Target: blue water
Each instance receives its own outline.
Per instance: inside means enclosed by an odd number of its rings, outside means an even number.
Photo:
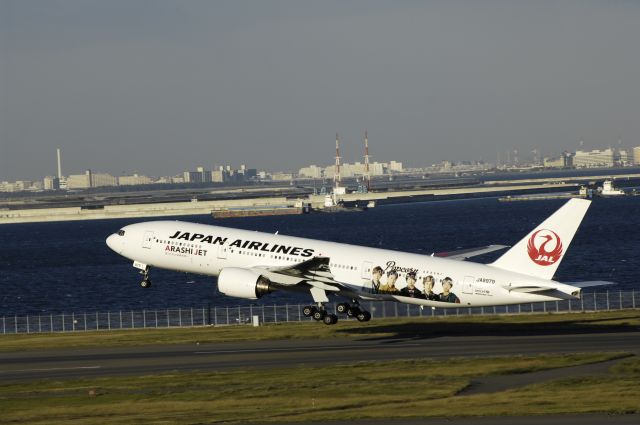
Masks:
[[[163,308],[172,307],[199,307],[209,305],[238,305],[248,303],[224,296],[216,291],[215,278],[189,274],[152,269],[153,286],[146,290],[139,286],[140,277],[129,261],[112,252],[104,243],[106,236],[127,224],[148,219],[119,219],[114,220],[0,225],[0,315]],[[219,220],[214,223],[233,227],[348,243],[427,254],[494,243],[512,245],[563,204],[563,200],[500,203],[494,198],[381,206],[364,213],[350,213],[248,218]],[[640,196],[616,199],[595,199],[555,277],[561,281],[584,280],[611,280],[619,283],[617,289],[640,289]],[[275,293],[263,298],[256,303],[306,302],[298,295]],[[179,219],[213,224],[215,220],[205,215]],[[494,253],[473,259],[482,262],[493,261],[500,253]]]

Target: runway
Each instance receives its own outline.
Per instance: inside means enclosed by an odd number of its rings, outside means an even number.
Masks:
[[[426,358],[447,359],[452,357],[532,355],[546,353],[564,353],[618,351],[640,354],[640,332],[615,332],[611,333],[591,333],[518,336],[511,335],[497,336],[464,336],[381,338],[351,338],[262,341],[235,343],[143,346],[137,347],[47,350],[6,353],[0,353],[0,380],[4,383],[53,378],[57,379],[100,376],[157,374],[162,372],[194,370],[211,371],[254,368],[288,367],[301,365],[314,366],[363,361]]]

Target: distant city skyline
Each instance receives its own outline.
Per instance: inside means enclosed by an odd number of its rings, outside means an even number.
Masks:
[[[640,35],[640,2],[582,0],[526,2],[500,0],[404,1],[281,1],[217,2],[58,0],[3,0],[0,11],[0,180],[33,179],[57,175],[56,148],[63,149],[63,174],[81,173],[86,169],[115,174],[173,175],[200,165],[246,164],[257,169],[292,171],[309,164],[332,164],[334,132],[340,132],[342,157],[347,162],[363,161],[363,131],[368,130],[372,161],[397,160],[412,168],[447,160],[496,162],[497,154],[517,149],[523,158],[536,148],[543,156],[556,156],[565,150],[617,147],[619,138],[626,148],[640,145],[640,85],[636,83],[640,62],[637,45]]]
[[[25,178],[0,178],[0,182],[5,181],[39,181],[46,177],[60,178],[60,176],[83,175],[87,172],[106,174],[116,177],[131,177],[136,176],[159,178],[181,176],[190,170],[205,170],[209,172],[224,168],[229,169],[240,169],[247,167],[261,172],[274,173],[291,173],[295,175],[307,167],[316,167],[323,170],[331,169],[334,165],[333,158],[328,157],[326,161],[309,162],[298,164],[289,164],[289,168],[275,170],[244,163],[235,164],[225,163],[203,165],[202,161],[191,165],[185,169],[179,171],[169,170],[156,174],[145,173],[136,170],[132,171],[97,170],[89,167],[79,167],[65,168],[62,149],[57,148],[55,158],[55,171]],[[636,165],[640,164],[640,144],[634,147],[618,146],[602,146],[597,149],[586,148],[583,144],[579,144],[578,149],[558,151],[554,154],[546,155],[534,151],[524,152],[499,152],[500,159],[498,163],[498,154],[494,160],[487,159],[463,160],[452,158],[432,163],[407,166],[407,162],[399,158],[379,158],[371,161],[372,167],[376,164],[391,165],[390,171],[394,169],[394,164],[399,164],[401,169],[425,169],[445,163],[457,164],[468,163],[481,163],[499,166],[536,165],[547,165],[547,159],[559,161],[565,152],[575,154],[578,150],[584,153],[605,151],[609,149],[613,149],[611,154],[621,152],[630,158],[628,162],[633,163],[635,158]],[[345,159],[341,152],[341,163],[346,166],[362,166],[364,162],[362,158],[356,158],[352,160]],[[604,167],[614,166],[614,164],[602,163]],[[554,164],[551,160],[548,164]],[[378,172],[371,175],[381,174]]]

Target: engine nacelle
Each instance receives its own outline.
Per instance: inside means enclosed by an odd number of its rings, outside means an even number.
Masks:
[[[228,296],[247,299],[257,299],[266,294],[273,292],[270,281],[266,278],[248,269],[231,267],[227,268],[223,268],[220,273],[218,279],[218,288],[220,292]]]

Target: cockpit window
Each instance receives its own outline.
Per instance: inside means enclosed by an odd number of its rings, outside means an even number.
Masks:
[[[122,230],[120,230],[116,233],[120,236],[124,236],[125,235],[125,231],[121,229]]]

